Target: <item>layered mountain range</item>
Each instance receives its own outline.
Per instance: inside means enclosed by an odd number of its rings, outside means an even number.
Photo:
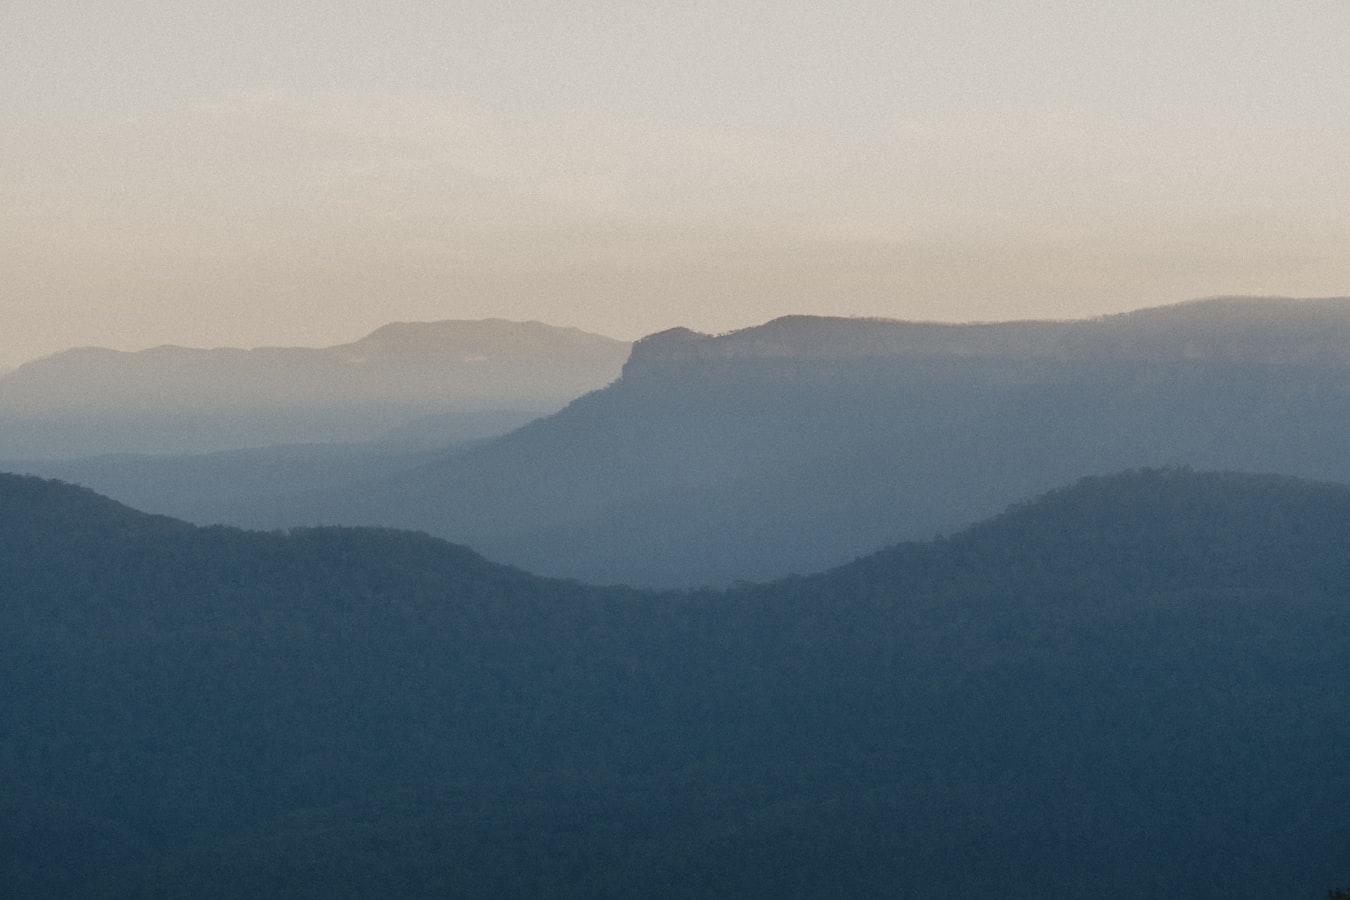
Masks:
[[[227,522],[267,528],[314,524],[376,524],[426,530],[535,572],[593,581],[665,586],[727,583],[824,568],[893,542],[948,532],[1073,478],[1132,467],[1176,464],[1296,475],[1350,483],[1350,301],[1222,298],[1081,321],[958,325],[796,316],[716,337],[676,328],[637,342],[617,381],[509,434],[471,446],[396,455],[384,449],[293,449],[216,457],[101,460],[30,466],[26,470],[86,483],[137,506],[202,522]]]
[[[1350,488],[1268,476],[1152,470],[1084,480],[942,540],[894,546],[830,572],[725,591],[654,593],[538,578],[421,534],[323,527],[282,534],[199,527],[133,511],[84,488],[0,475],[0,894],[9,897],[890,897],[1315,899],[1347,877],[1350,740]]]
[[[507,434],[467,445],[417,441],[282,446],[199,455],[127,456],[31,463],[164,513],[285,530],[248,531],[151,515],[71,484],[0,474],[0,894],[8,897],[879,896],[1312,899],[1350,878],[1345,810],[1350,804],[1350,643],[1350,300],[1284,301],[1233,297],[1085,321],[963,325],[794,317],[719,336],[673,329],[635,344],[619,378]],[[657,585],[740,584],[680,591],[589,586],[575,579]]]

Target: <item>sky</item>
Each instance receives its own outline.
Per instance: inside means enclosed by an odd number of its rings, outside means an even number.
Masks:
[[[1350,295],[1350,4],[1342,0],[1131,0],[665,2],[476,0],[276,3],[247,0],[6,0],[0,7],[0,367],[76,346],[324,346],[353,340],[387,322],[498,317],[546,321],[629,339],[678,325],[715,333],[797,313],[959,321],[1090,316],[1222,294]]]

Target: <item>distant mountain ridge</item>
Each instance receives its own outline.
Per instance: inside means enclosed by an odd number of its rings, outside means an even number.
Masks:
[[[517,413],[544,414],[615,379],[629,351],[629,343],[569,328],[494,320],[391,323],[354,342],[325,348],[195,349],[165,346],[134,352],[82,347],[30,362],[0,378],[0,423],[11,422],[0,440],[0,455],[17,458],[51,447],[65,457],[106,452],[182,452],[184,444],[203,450],[313,441],[365,440],[420,417],[442,414]],[[20,429],[31,435],[26,447]]]
[[[992,323],[951,323],[796,315],[724,334],[708,335],[677,327],[636,341],[625,372],[663,363],[744,359],[835,359],[893,357],[939,357],[1041,360],[1054,363],[1086,357],[1097,359],[1201,359],[1270,364],[1350,365],[1350,298],[1291,299],[1287,298],[1217,297],[1082,320],[1029,320]]]
[[[491,319],[389,324],[352,343],[323,348],[285,347],[194,349],[169,345],[133,352],[91,347],[68,350],[22,365],[0,381],[0,411],[48,412],[57,410],[249,408],[296,408],[390,403],[412,407],[451,401],[467,407],[561,404],[611,381],[628,353],[628,343],[569,328]]]

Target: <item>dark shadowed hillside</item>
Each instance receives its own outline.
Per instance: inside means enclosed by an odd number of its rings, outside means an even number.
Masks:
[[[177,453],[303,442],[364,440],[423,419],[421,430],[446,435],[442,443],[500,433],[614,380],[628,352],[629,344],[574,329],[499,320],[392,323],[353,343],[325,348],[194,349],[166,346],[133,353],[82,347],[30,362],[0,377],[0,457],[70,457],[119,452]]]
[[[1350,489],[1273,477],[1164,470],[1088,479],[941,541],[897,546],[826,573],[724,592],[652,594],[540,579],[423,535],[368,529],[309,529],[282,535],[203,527],[137,513],[87,491],[31,478],[0,476],[0,893],[8,897],[443,897],[700,897],[1321,898],[1350,865],[1350,719]]]

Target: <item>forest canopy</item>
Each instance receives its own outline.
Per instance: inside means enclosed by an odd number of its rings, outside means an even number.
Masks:
[[[649,592],[538,578],[421,533],[323,527],[272,533],[198,527],[133,511],[79,487],[0,475],[0,889],[10,897],[710,896],[1319,897],[1345,876],[1350,785],[1350,644],[1350,489],[1275,477],[1149,469],[1082,481],[943,540],[900,545],[825,573],[721,591]]]

